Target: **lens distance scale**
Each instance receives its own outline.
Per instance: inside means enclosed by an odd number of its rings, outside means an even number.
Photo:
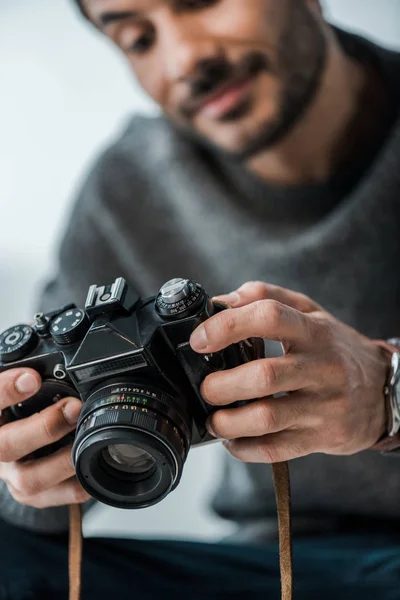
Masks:
[[[16,361],[21,359],[28,353],[35,348],[38,339],[34,330],[29,325],[17,325],[7,330],[0,335],[0,361],[6,363]]]
[[[43,385],[39,393],[17,406],[5,410],[6,420],[12,422],[37,413],[68,395],[79,397],[83,402],[75,432],[72,454],[77,478],[92,497],[106,504],[121,508],[141,508],[158,503],[178,485],[189,450],[192,446],[205,444],[213,439],[204,426],[211,410],[201,399],[200,384],[211,371],[232,368],[264,356],[264,344],[262,338],[248,348],[245,343],[233,345],[223,350],[221,357],[201,356],[193,352],[189,343],[191,332],[203,321],[227,306],[214,302],[200,284],[190,279],[172,279],[163,285],[157,297],[142,298],[120,277],[111,285],[91,286],[84,311],[70,304],[50,313],[36,315],[34,325],[16,325],[0,335],[0,374],[17,366],[34,368],[42,377]],[[53,447],[42,448],[40,457],[52,454]],[[64,446],[70,443],[70,437],[59,441]]]

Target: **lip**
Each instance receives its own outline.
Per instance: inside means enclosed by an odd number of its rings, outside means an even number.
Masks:
[[[248,89],[253,78],[254,77],[248,76],[246,78],[239,80],[230,82],[221,88],[214,94],[205,99],[199,109],[198,114],[207,118],[215,120],[220,119],[229,112],[235,109],[242,100]]]

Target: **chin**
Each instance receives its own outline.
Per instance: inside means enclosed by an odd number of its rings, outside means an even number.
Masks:
[[[228,122],[208,121],[200,122],[196,124],[197,133],[204,137],[213,144],[223,150],[239,158],[246,158],[250,157],[254,154],[271,147],[272,142],[276,143],[275,135],[270,136],[276,131],[276,125],[279,120],[279,110],[278,103],[274,97],[274,101],[264,100],[248,106],[248,112]]]
[[[266,149],[271,146],[269,137],[269,133],[273,128],[273,122],[269,119],[261,123],[257,122],[253,122],[251,126],[243,124],[231,125],[222,127],[217,125],[201,130],[197,130],[199,134],[217,147],[240,159],[246,159],[259,152]]]

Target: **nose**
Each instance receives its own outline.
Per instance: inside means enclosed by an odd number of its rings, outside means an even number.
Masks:
[[[169,15],[168,18],[163,18],[163,25],[159,30],[159,44],[161,59],[164,64],[164,73],[168,80],[176,82],[189,82],[198,68],[200,64],[213,63],[220,53],[217,42],[201,27],[196,19],[192,18],[173,15]]]

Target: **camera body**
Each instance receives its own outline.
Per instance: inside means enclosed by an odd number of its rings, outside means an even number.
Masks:
[[[232,368],[263,356],[264,350],[263,340],[255,338],[237,343],[213,355],[199,355],[191,349],[189,341],[192,332],[205,320],[228,307],[222,303],[212,301],[199,283],[185,279],[174,279],[164,285],[157,296],[143,299],[120,277],[111,285],[90,287],[84,310],[71,304],[51,313],[36,315],[34,326],[18,325],[0,334],[0,372],[17,367],[30,367],[41,375],[43,384],[39,393],[26,401],[7,410],[8,420],[17,420],[28,417],[67,396],[79,397],[83,403],[75,434],[37,452],[34,457],[47,455],[74,440],[72,453],[77,476],[84,488],[94,497],[104,503],[123,508],[139,508],[157,503],[178,485],[189,449],[213,440],[205,426],[207,418],[214,409],[203,400],[199,390],[203,379],[212,372]]]

